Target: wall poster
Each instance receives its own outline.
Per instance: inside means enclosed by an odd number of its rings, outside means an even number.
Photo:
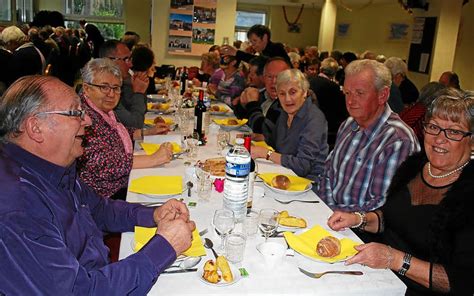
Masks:
[[[199,56],[208,51],[209,47],[214,44],[217,0],[170,0],[169,30],[168,51],[171,54]]]

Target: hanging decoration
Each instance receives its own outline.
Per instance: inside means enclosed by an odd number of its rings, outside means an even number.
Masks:
[[[302,14],[304,8],[304,4],[303,3],[298,14],[295,20],[296,21],[290,22],[288,19],[286,10],[285,6],[282,6],[284,15],[284,18],[288,26],[288,32],[295,33],[300,33],[301,29],[301,24],[299,23],[298,22]]]

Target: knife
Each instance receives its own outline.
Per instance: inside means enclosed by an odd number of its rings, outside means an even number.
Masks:
[[[166,270],[161,273],[163,274],[169,274],[180,273],[195,272],[199,269],[196,268],[188,268],[190,269],[185,269],[169,270],[170,271]]]

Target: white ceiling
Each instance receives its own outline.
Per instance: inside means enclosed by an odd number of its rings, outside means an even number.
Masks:
[[[303,4],[308,7],[312,7],[321,8],[325,0],[237,0],[238,3],[244,3],[255,4],[268,5],[300,6]],[[339,5],[344,6],[355,9],[364,7],[367,5],[384,3],[397,2],[397,0],[333,0]]]

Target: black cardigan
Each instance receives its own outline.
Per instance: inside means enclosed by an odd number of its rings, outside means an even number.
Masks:
[[[455,243],[459,243],[459,239],[464,243],[473,245],[472,253],[466,254],[465,261],[474,261],[474,217],[474,162],[471,161],[463,170],[457,181],[449,188],[444,199],[440,202],[439,207],[430,224],[430,248],[429,253],[431,262],[442,264],[450,277],[451,295],[473,295],[474,291],[474,266],[468,266],[453,268],[452,262],[460,260],[461,262],[464,258],[451,258],[451,254]],[[387,200],[393,194],[403,189],[423,168],[427,161],[427,156],[423,153],[418,153],[409,157],[399,168],[396,173],[388,190]],[[457,241],[455,241],[455,234],[463,233],[466,235],[456,236]]]

